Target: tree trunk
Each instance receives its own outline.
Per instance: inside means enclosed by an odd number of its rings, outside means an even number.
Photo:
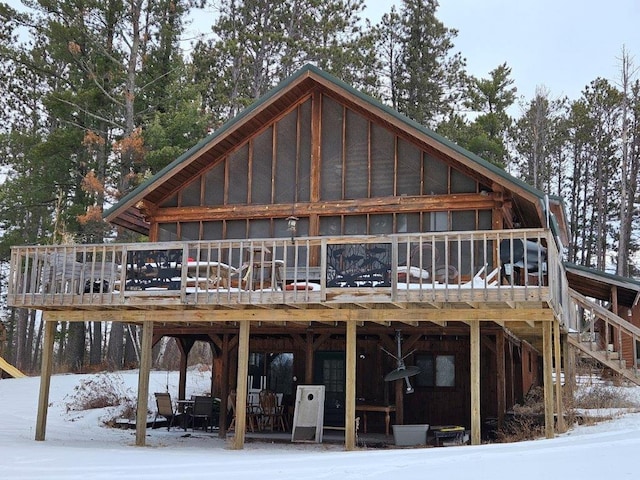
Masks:
[[[102,361],[102,322],[93,322],[90,324],[92,327],[92,333],[91,337],[89,361],[90,365],[99,365]]]
[[[134,368],[139,364],[140,358],[139,351],[140,353],[138,334],[138,327],[133,325],[127,325],[125,329],[125,339],[124,362],[125,368]]]
[[[65,365],[73,372],[81,372],[85,364],[86,342],[85,343],[86,329],[85,322],[71,322],[69,326],[68,333],[67,351],[65,357]]]
[[[28,310],[20,308],[22,309],[16,309],[15,325],[16,325],[14,338],[15,342],[15,355],[16,367],[21,370],[26,370],[29,360],[29,352],[26,343],[26,336],[28,317]]]
[[[120,322],[113,322],[111,327],[107,352],[107,361],[110,368],[115,369],[119,369],[123,367],[124,341],[124,324]]]

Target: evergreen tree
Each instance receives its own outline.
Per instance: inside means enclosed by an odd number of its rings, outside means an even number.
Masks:
[[[203,109],[211,115],[213,127],[234,116],[257,98],[305,64],[311,63],[359,88],[377,93],[376,59],[372,36],[369,30],[363,29],[360,14],[363,8],[363,0],[298,0],[221,0],[220,14],[213,27],[214,38],[205,42],[197,42],[193,56],[194,78],[203,100]]]
[[[402,19],[393,5],[391,11],[383,16],[380,23],[374,28],[374,36],[376,44],[376,48],[380,61],[380,76],[382,80],[381,89],[382,93],[381,97],[389,102],[396,111],[399,107],[399,98],[400,76],[403,69],[402,60],[402,47],[403,43],[402,28]]]
[[[459,53],[453,54],[453,40],[457,34],[456,30],[447,28],[436,16],[438,5],[437,0],[403,0],[401,9],[402,27],[402,67],[398,74],[397,86],[391,87],[398,92],[398,109],[417,122],[433,128],[457,111],[465,83],[465,62]]]
[[[510,78],[511,70],[505,63],[491,71],[489,79],[480,79],[472,77],[469,86],[468,94],[464,101],[465,106],[474,112],[480,112],[472,124],[472,134],[467,148],[478,155],[500,167],[505,167],[508,159],[506,140],[513,121],[506,110],[514,104],[516,96],[516,89],[513,85],[514,81]]]
[[[562,169],[558,162],[560,158],[557,154],[562,147],[556,142],[562,138],[563,117],[562,100],[554,101],[549,98],[549,93],[546,89],[538,87],[534,98],[526,106],[522,117],[517,121],[513,134],[513,142],[515,149],[515,165],[518,169],[523,180],[534,187],[549,193],[554,192],[560,196],[563,181],[556,175],[561,174]],[[551,185],[557,181],[558,183],[554,189]]]
[[[184,16],[194,4],[194,0],[135,0],[125,3],[120,0],[38,0],[25,2],[29,9],[21,13],[2,4],[0,10],[3,26],[0,30],[0,73],[7,82],[8,93],[3,98],[2,110],[11,112],[11,123],[5,125],[10,176],[2,193],[10,197],[4,205],[22,205],[30,210],[27,223],[12,211],[0,211],[5,244],[11,243],[17,231],[23,239],[38,237],[41,243],[58,242],[62,237],[81,242],[102,242],[108,230],[101,217],[102,207],[134,187],[147,170],[160,168],[170,160],[165,152],[147,160],[143,133],[147,124],[162,125],[164,142],[158,149],[171,145],[184,150],[204,135],[203,121],[197,110],[184,108],[186,104],[199,105],[197,93],[177,86],[187,78],[178,45]],[[83,324],[70,324],[63,339],[76,343],[60,349],[68,354],[64,362],[77,369],[85,361],[84,346],[86,334]],[[91,362],[101,362],[102,331],[100,323],[94,323]],[[35,203],[42,209],[41,219],[34,222]],[[124,334],[116,330],[114,342],[124,342]],[[26,184],[35,187],[22,190],[20,186]]]

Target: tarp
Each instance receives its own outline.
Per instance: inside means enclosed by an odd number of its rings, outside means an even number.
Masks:
[[[5,360],[1,357],[0,358],[0,370],[2,370],[9,374],[11,376],[15,378],[20,378],[25,377],[27,376],[15,367],[10,364]]]

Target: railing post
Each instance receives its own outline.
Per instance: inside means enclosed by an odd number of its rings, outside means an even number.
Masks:
[[[321,290],[321,300],[326,302],[326,292],[327,262],[327,240],[323,238],[321,241],[320,256],[321,276],[320,280]]]
[[[398,237],[392,237],[391,240],[391,302],[397,302],[398,284]]]

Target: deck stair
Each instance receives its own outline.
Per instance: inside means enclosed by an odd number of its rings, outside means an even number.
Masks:
[[[580,307],[589,312],[589,320],[583,331],[568,334],[569,344],[575,347],[585,356],[593,359],[637,385],[640,385],[640,373],[637,360],[633,360],[632,365],[628,366],[628,362],[624,359],[620,349],[623,344],[631,344],[633,351],[632,359],[637,359],[637,343],[640,339],[640,329],[631,323],[588,298],[573,290],[569,290],[572,300]],[[598,320],[602,322],[606,338],[597,341],[597,335],[594,329],[595,325]],[[614,338],[607,338],[610,331],[614,332]]]

